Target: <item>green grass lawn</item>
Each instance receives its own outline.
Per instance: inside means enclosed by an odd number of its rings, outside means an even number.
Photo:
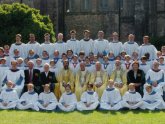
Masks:
[[[61,112],[40,112],[28,111],[8,110],[0,110],[0,124],[165,124],[165,111],[141,111],[137,110],[133,111],[117,111],[119,112],[111,111],[96,111],[84,112],[80,112],[76,111],[67,113]]]

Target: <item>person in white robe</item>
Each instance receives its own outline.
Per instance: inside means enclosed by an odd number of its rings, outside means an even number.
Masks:
[[[30,33],[29,36],[29,41],[26,45],[26,46],[25,50],[26,48],[25,52],[25,56],[28,57],[28,54],[30,50],[33,50],[35,55],[38,54],[36,55],[40,55],[41,48],[40,44],[36,41],[35,36],[35,34]]]
[[[133,52],[137,52],[138,54],[138,51],[139,45],[134,41],[135,37],[133,34],[129,34],[128,37],[128,41],[123,44],[123,49],[126,53],[128,55],[132,56]]]
[[[45,63],[49,63],[50,62],[49,55],[47,51],[43,51],[42,54],[42,67]]]
[[[12,81],[8,81],[7,84],[7,88],[1,92],[0,97],[0,109],[15,109],[16,106],[19,99],[18,96],[17,92],[12,88],[13,86],[13,82]]]
[[[76,55],[75,54],[72,58],[71,62],[69,64],[69,68],[70,68],[74,75],[75,76],[79,69],[79,65],[78,56]]]
[[[81,96],[81,101],[77,103],[77,108],[79,111],[88,110],[95,110],[99,104],[98,95],[93,89],[93,84],[88,84],[87,87],[87,91],[83,92]]]
[[[87,67],[85,67],[87,71],[91,73],[94,72],[95,66],[96,65],[92,65],[90,62],[90,58],[88,56],[86,57],[85,58],[85,66]]]
[[[147,58],[144,56],[142,56],[141,59],[141,61],[139,65],[139,69],[143,70],[145,74],[151,69],[151,67],[147,62]]]
[[[143,104],[142,97],[139,93],[135,91],[135,85],[132,83],[130,83],[129,86],[129,90],[124,94],[123,99],[121,103],[123,108],[133,109],[137,109],[141,107]]]
[[[161,69],[165,71],[165,65],[164,58],[165,57],[161,56],[159,58],[159,69]]]
[[[149,84],[153,86],[153,90],[154,90],[160,94],[161,95],[163,95],[163,89],[165,89],[164,86],[165,88],[165,72],[163,70],[159,69],[159,64],[156,60],[153,64],[153,68],[148,71],[146,75],[146,83],[144,85],[144,93],[146,92],[145,88],[147,83],[148,84]]]
[[[67,49],[67,45],[66,44],[63,40],[63,34],[61,33],[59,33],[57,39],[58,39],[56,43],[55,43],[53,47],[53,51],[58,50],[59,52],[60,57],[63,53],[66,53]]]
[[[7,69],[8,71],[9,69],[9,68],[6,63],[6,58],[2,58],[0,61],[1,65],[0,63],[0,92],[2,89],[2,79]]]
[[[109,78],[113,70],[113,65],[111,64],[110,63],[108,59],[108,56],[103,56],[103,60],[102,67],[103,71],[107,73],[108,75]]]
[[[21,110],[32,109],[32,110],[39,111],[39,107],[37,105],[38,98],[38,94],[34,91],[34,85],[30,83],[26,86],[28,87],[28,91],[22,94],[22,96],[21,96],[17,105],[17,108]]]
[[[150,44],[149,41],[149,36],[145,36],[143,37],[143,41],[144,45],[143,43],[139,48],[139,56],[140,58],[146,54],[147,53],[151,54],[150,55],[150,58],[148,59],[152,60],[156,59],[156,56],[157,50],[154,45]]]
[[[52,55],[54,51],[53,46],[54,44],[50,42],[50,35],[51,34],[48,33],[44,34],[44,36],[45,42],[41,44],[41,49],[40,47],[41,51],[40,49],[40,55],[38,56],[42,56],[42,52],[44,51],[48,51],[46,52],[50,55],[48,56],[52,56]]]
[[[60,110],[67,112],[74,111],[76,107],[77,101],[76,96],[73,92],[72,94],[71,87],[68,83],[65,88],[65,91],[62,95],[59,101],[59,102],[58,106]]]
[[[101,98],[100,109],[107,110],[118,110],[122,108],[121,102],[121,98],[120,91],[116,88],[114,86],[114,82],[111,78],[108,82],[108,86],[107,87],[104,91]]]
[[[70,49],[73,51],[73,54],[79,54],[79,48],[80,50],[79,46],[79,42],[81,42],[77,40],[76,37],[76,31],[75,30],[71,30],[70,33],[70,37],[72,37],[68,40],[67,41],[67,50]]]
[[[147,109],[152,110],[159,109],[162,110],[160,109],[165,109],[165,102],[163,100],[162,96],[153,90],[151,85],[149,84],[147,84],[146,88],[146,92],[143,97],[143,106],[142,104],[141,109]]]
[[[162,55],[160,56],[163,56],[165,60],[165,45],[161,47],[161,51]]]
[[[55,110],[58,103],[56,97],[53,92],[50,92],[50,85],[49,84],[45,84],[44,87],[44,92],[40,93],[38,103],[38,107],[42,110],[49,110],[47,111]]]
[[[12,68],[11,66],[11,69],[7,70],[4,75],[2,79],[2,85],[3,85],[2,89],[6,89],[6,83],[9,79],[10,80],[14,83],[13,88],[14,89],[17,91],[19,97],[21,94],[22,90],[24,86],[24,81],[25,83],[24,78],[25,78],[24,74],[24,71],[22,70],[17,69],[17,61],[12,61],[11,64]]]
[[[79,44],[80,46],[80,50],[78,51],[84,51],[85,52],[85,56],[88,56],[90,52],[93,52],[94,46],[93,48],[94,42],[92,39],[90,39],[89,35],[90,37],[90,31],[89,30],[85,30],[84,33],[84,39],[81,39]]]
[[[25,50],[26,46],[25,44],[21,42],[22,37],[21,34],[16,34],[16,43],[13,43],[10,48],[9,53],[9,54],[12,58],[14,56],[13,52],[16,48],[20,53],[20,57],[25,58],[25,54],[26,50],[25,52],[26,48]]]
[[[104,32],[103,31],[99,31],[98,34],[98,40],[97,38],[94,42],[94,51],[93,51],[95,55],[99,55],[97,56],[101,57],[106,54],[107,54],[109,48],[108,47],[109,43],[108,40],[104,39]]]
[[[123,47],[122,42],[118,41],[118,34],[119,33],[115,32],[111,35],[113,35],[113,41],[109,43],[109,49],[108,53],[111,52],[113,52],[115,57],[119,55],[123,50]]]
[[[40,72],[44,72],[43,71],[42,59],[41,58],[37,58],[35,62],[35,67],[33,68],[40,70]]]

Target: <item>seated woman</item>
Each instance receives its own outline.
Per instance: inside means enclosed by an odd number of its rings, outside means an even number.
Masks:
[[[62,95],[59,101],[59,102],[58,106],[60,110],[68,112],[70,111],[74,111],[74,110],[76,107],[77,101],[76,96],[73,92],[72,94],[71,87],[68,83],[65,87],[65,91]]]
[[[126,72],[127,74],[126,70],[123,69],[121,65],[121,61],[120,60],[116,60],[115,63],[115,67],[110,77],[110,79],[114,80],[115,84],[114,82],[114,86],[118,89],[119,89],[119,90],[121,94],[121,95],[125,95],[124,94],[127,90],[127,86],[126,81],[127,83]]]
[[[38,103],[38,107],[43,110],[55,110],[58,103],[56,97],[53,92],[50,92],[50,85],[49,84],[45,84],[44,87],[44,92],[40,93]]]
[[[88,110],[95,110],[99,104],[98,97],[97,93],[93,91],[93,84],[88,84],[87,87],[87,91],[84,92],[81,97],[81,101],[77,103],[77,108],[79,111]]]
[[[149,84],[147,84],[146,87],[146,92],[143,97],[143,106],[140,108],[145,109],[153,110],[158,109],[165,109],[165,102],[163,100],[162,96],[153,90],[152,86]]]
[[[34,110],[39,111],[39,109],[37,105],[38,98],[38,94],[34,91],[34,85],[31,83],[30,83],[26,86],[28,86],[28,91],[24,93],[23,94],[20,99],[17,105],[17,108],[23,110],[27,109],[31,109]]]
[[[101,98],[100,108],[104,110],[118,110],[122,108],[121,103],[121,96],[120,91],[116,88],[114,86],[114,82],[113,80],[109,80],[108,83],[108,85],[106,89],[105,89]]]

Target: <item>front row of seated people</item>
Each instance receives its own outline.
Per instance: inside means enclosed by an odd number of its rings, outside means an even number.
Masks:
[[[46,84],[42,87],[44,87],[44,91],[38,95],[34,90],[34,85],[30,83],[28,85],[28,91],[22,94],[23,95],[19,98],[17,93],[13,87],[13,83],[12,81],[8,81],[6,85],[8,87],[0,93],[0,109],[14,109],[16,108],[21,110],[30,109],[37,111],[44,110],[48,111],[52,111],[60,109],[60,110],[68,112],[70,111],[74,111],[76,109],[80,111],[87,110],[96,110],[94,109],[98,108],[101,110],[120,110],[124,108],[131,109],[141,109],[146,110],[144,109],[153,110],[158,110],[165,109],[165,103],[163,100],[162,96],[157,92],[155,92],[150,84],[146,84],[145,88],[146,92],[144,92],[143,99],[138,91],[137,93],[136,91],[135,84],[131,83],[128,86],[128,90],[122,97],[120,93],[120,92],[114,85],[114,80],[110,79],[106,88],[103,92],[103,93],[100,100],[98,94],[93,89],[93,84],[87,84],[87,90],[83,92],[81,96],[80,101],[77,101],[76,95],[72,92],[70,84],[66,84],[65,89],[65,91],[60,98],[59,101],[56,98],[56,97],[53,92],[50,91],[50,84]]]

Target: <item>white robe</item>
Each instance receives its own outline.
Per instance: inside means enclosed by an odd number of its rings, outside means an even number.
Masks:
[[[0,109],[14,109],[16,107],[18,100],[19,100],[18,95],[16,91],[12,89],[6,89],[2,91],[0,95]],[[6,105],[8,106],[3,106],[2,102],[3,104],[3,102],[8,104]]]
[[[99,104],[98,98],[98,94],[96,92],[92,91],[86,91],[82,94],[81,99],[81,101],[77,103],[77,108],[79,111],[88,110],[95,110]],[[85,103],[89,104],[92,103],[88,108],[85,104]]]
[[[59,52],[59,53],[60,58],[62,54],[65,53],[66,53],[67,49],[66,43],[64,42],[56,42],[53,47],[53,51],[58,50]]]
[[[165,109],[165,102],[163,100],[161,95],[154,91],[151,92],[153,93],[148,94],[150,93],[145,93],[143,97],[143,106],[141,106],[141,109],[147,109],[151,110],[160,109]]]
[[[6,71],[7,70],[9,70],[9,67],[8,66],[4,66],[0,65],[0,92],[2,89],[2,82],[3,82],[2,78],[3,78]]]
[[[28,57],[29,50],[32,50],[33,49],[35,53],[34,54],[40,55],[41,49],[41,47],[39,43],[35,41],[36,42],[32,43],[28,42],[26,45],[26,46],[25,50],[26,48],[25,52],[25,56]]]
[[[28,109],[32,109],[38,111],[39,111],[39,109],[37,105],[38,98],[38,94],[37,93],[33,91],[33,92],[30,93],[28,92],[23,93],[22,96],[21,96],[19,101],[17,105],[17,108],[23,110]]]
[[[160,94],[161,95],[163,95],[163,87],[165,87],[165,72],[162,70],[161,70],[158,72],[156,72],[151,69],[147,72],[146,77],[146,84],[144,84],[144,94],[146,92],[145,88],[147,83],[153,85],[151,84],[155,81],[157,81],[158,85],[157,87],[153,87],[153,91],[154,90]]]
[[[42,43],[41,45],[40,56],[42,56],[42,52],[45,51],[47,51],[49,55],[50,58],[53,54],[54,52],[53,45],[55,44],[51,43]]]
[[[113,65],[112,65],[109,63],[102,63],[102,69],[106,74],[107,72],[108,76],[110,76],[113,70]]]
[[[68,94],[65,92],[64,92],[61,97],[59,101],[58,108],[59,106],[60,110],[68,112],[70,111],[74,111],[74,110],[76,107],[77,102],[76,95],[74,93],[70,93]],[[63,105],[66,104],[70,106],[66,107]]]
[[[15,71],[8,70],[6,71],[2,79],[2,84],[4,84],[4,87],[3,85],[2,89],[6,89],[6,82],[10,80],[11,81],[15,84],[14,90],[15,89],[17,92],[19,97],[21,94],[23,87],[24,89],[24,84],[25,80],[24,82],[25,75],[24,77],[24,71],[22,70],[17,69],[17,71],[13,72]]]
[[[85,41],[83,38],[82,41],[81,39],[79,44],[80,46],[80,50],[78,51],[84,51],[85,52],[85,56],[88,56],[90,52],[93,52],[94,46],[94,42],[91,38],[89,41]]]
[[[75,63],[75,64],[72,62],[70,62],[69,65],[70,70],[72,71],[75,76],[78,71],[80,67],[79,63]]]
[[[106,89],[105,89],[101,98],[100,108],[106,110],[118,110],[122,108],[121,103],[121,98],[120,91],[119,90],[115,88],[110,88],[112,89],[108,88]]]
[[[121,42],[110,42],[109,45],[109,52],[107,53],[112,52],[113,52],[115,57],[119,55],[123,50],[123,46]]]
[[[12,58],[14,55],[14,50],[17,49],[18,50],[20,54],[19,53],[20,57],[25,58],[26,56],[25,57],[26,49],[26,44],[22,43],[23,44],[18,45],[14,43],[13,43],[10,48],[9,53],[9,54]]]
[[[67,50],[70,49],[73,51],[73,54],[79,54],[79,48],[80,50],[79,46],[80,48],[79,43],[81,41],[79,41],[75,39],[71,39],[67,41]]]
[[[160,64],[159,67],[159,69],[161,69],[165,71],[165,64]]]
[[[128,91],[124,94],[123,99],[121,103],[123,108],[124,107],[131,109],[136,109],[142,106],[143,103],[141,95],[137,92],[133,92],[133,93]]]
[[[150,65],[146,63],[147,64],[141,64],[143,63],[139,64],[139,69],[143,70],[145,74],[151,69],[151,66]]]
[[[152,60],[156,59],[156,56],[157,50],[154,45],[149,44],[145,45],[144,44],[140,46],[139,49],[139,57],[140,59],[143,55],[144,56],[145,53],[149,53],[150,54],[150,58],[148,59]]]
[[[56,98],[54,94],[54,93],[51,92],[47,93],[44,92],[40,93],[38,102],[38,106],[40,109],[47,110],[55,110],[56,107],[58,103]],[[49,104],[48,105],[47,107],[42,106],[45,104]]]
[[[136,42],[132,42],[128,41],[127,43],[126,41],[123,45],[123,49],[126,53],[128,55],[132,56],[133,52],[137,52],[138,53],[139,46]]]
[[[108,40],[105,39],[101,40],[98,39],[94,41],[94,54],[97,55],[98,53],[103,54],[107,54],[109,49],[108,45],[109,47],[109,43]]]

